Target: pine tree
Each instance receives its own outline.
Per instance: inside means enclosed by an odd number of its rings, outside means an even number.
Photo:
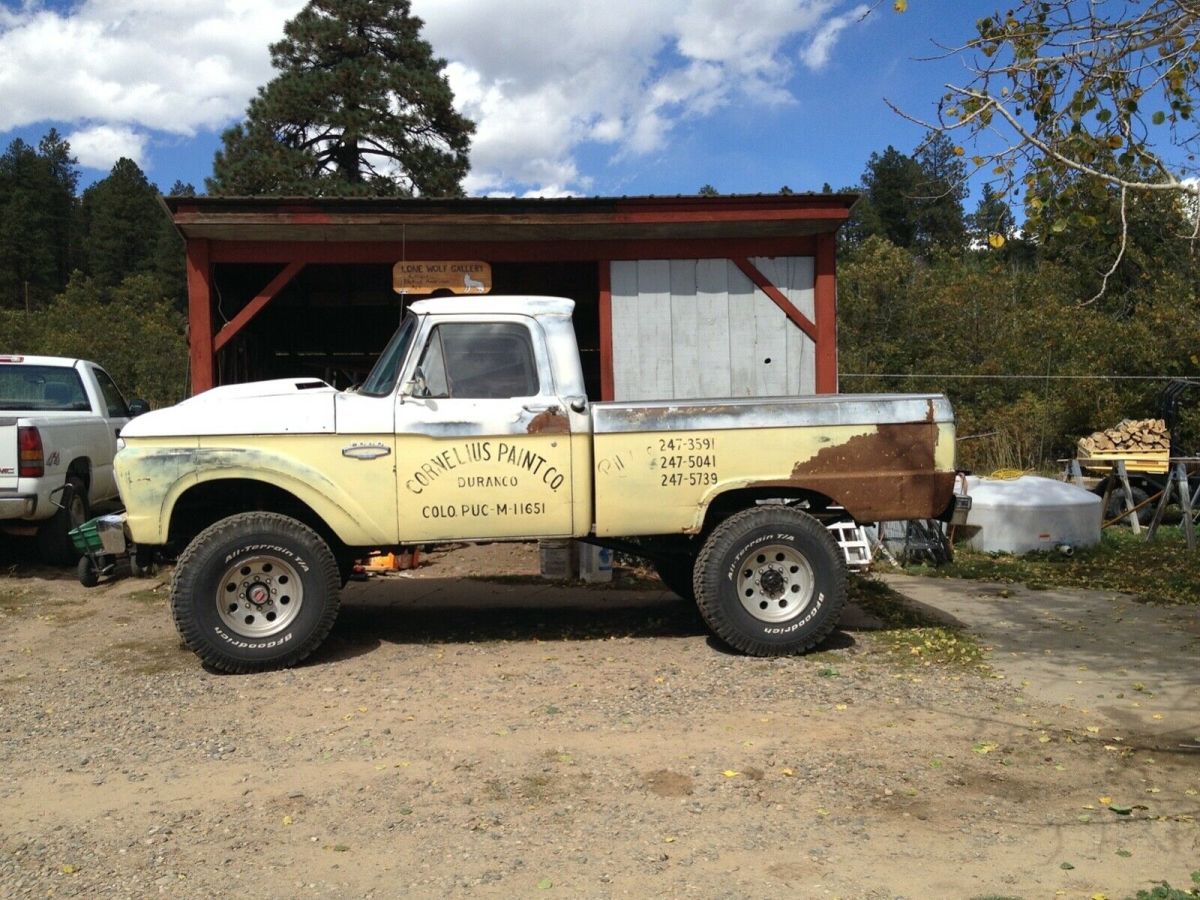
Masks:
[[[46,186],[52,187],[44,199],[47,205],[57,272],[56,289],[65,287],[79,255],[76,221],[77,208],[76,197],[79,176],[77,161],[71,154],[69,143],[59,135],[56,129],[51,128],[38,144],[39,156],[50,179]]]
[[[864,196],[854,211],[850,230],[858,242],[874,235],[885,238],[895,246],[907,249],[917,248],[918,230],[915,201],[922,178],[921,168],[915,160],[889,145],[882,154],[872,152],[863,176]]]
[[[107,177],[86,189],[82,196],[84,271],[103,287],[113,287],[130,274],[149,272],[153,267],[154,252],[165,217],[157,202],[157,190],[134,161],[123,157],[117,161]]]
[[[108,176],[84,190],[81,203],[82,236],[84,269],[102,288],[112,288],[131,276],[150,276],[158,286],[160,294],[182,304],[185,294],[185,257],[183,243],[158,201],[158,190],[134,161],[123,158],[116,163]],[[191,187],[177,183],[173,194]]]
[[[914,198],[918,245],[926,249],[937,247],[947,250],[960,250],[966,245],[966,231],[962,202],[967,195],[965,166],[951,141],[943,134],[935,132],[930,134],[914,156],[922,176],[917,186],[918,196]]]
[[[357,195],[462,196],[461,182],[469,167],[467,155],[474,125],[454,110],[452,92],[443,71],[445,63],[420,36],[422,20],[410,14],[410,0],[312,0],[285,27],[285,38],[271,46],[272,64],[280,72],[250,101],[245,122],[226,130],[207,187],[210,194],[352,196]]]
[[[855,207],[842,235],[843,243],[856,246],[872,236],[881,237],[898,247],[927,254],[934,248],[959,251],[965,244],[966,230],[961,202],[966,193],[964,168],[950,142],[940,135],[932,135],[912,157],[888,146],[883,153],[871,153],[862,180],[863,196]]]
[[[0,158],[0,305],[20,308],[44,305],[53,293],[63,288],[69,273],[72,217],[77,172],[67,144],[52,129],[41,142],[40,152],[20,139],[14,139]]]
[[[999,250],[1012,236],[1015,229],[1014,217],[1002,194],[996,192],[990,184],[984,183],[975,213],[968,217],[973,243],[981,247],[992,246]]]

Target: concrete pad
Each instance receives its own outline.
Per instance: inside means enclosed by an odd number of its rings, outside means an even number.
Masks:
[[[882,577],[892,588],[941,619],[964,626],[991,648],[990,663],[998,672],[1021,686],[1035,699],[1096,716],[1105,734],[1147,737],[1161,748],[1200,743],[1200,607],[1154,607],[1118,593],[1077,589],[1032,590],[1019,585],[1004,585],[965,580],[888,574]]]

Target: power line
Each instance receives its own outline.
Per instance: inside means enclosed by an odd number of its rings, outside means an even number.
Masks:
[[[1037,381],[1056,380],[1070,380],[1074,381],[1093,380],[1155,381],[1189,380],[1178,376],[1116,375],[1101,374],[1091,375],[1002,374],[989,375],[985,374],[879,373],[839,373],[839,378],[918,378],[974,380],[1033,380]]]

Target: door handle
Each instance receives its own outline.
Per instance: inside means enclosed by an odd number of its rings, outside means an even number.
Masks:
[[[526,404],[522,407],[525,412],[535,413],[550,412],[557,415],[562,415],[562,408],[556,404],[548,405]]]

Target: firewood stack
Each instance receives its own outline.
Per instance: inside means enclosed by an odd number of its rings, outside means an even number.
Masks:
[[[1113,428],[1096,432],[1078,441],[1079,457],[1122,455],[1126,453],[1143,453],[1170,450],[1170,435],[1164,419],[1152,419],[1138,420],[1126,419]]]

